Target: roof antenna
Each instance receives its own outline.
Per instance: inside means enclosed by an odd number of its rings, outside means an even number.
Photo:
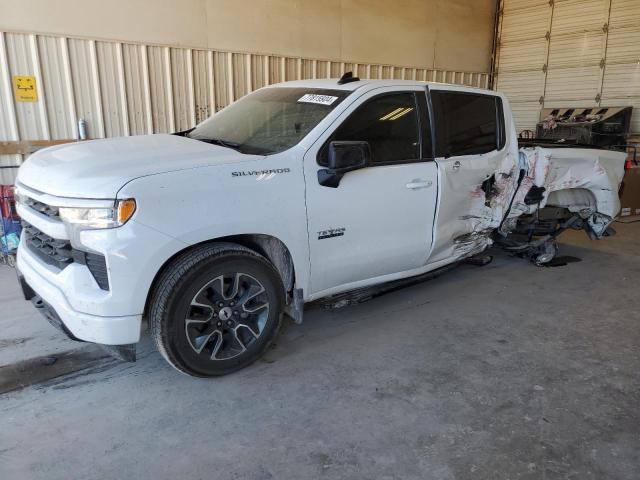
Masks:
[[[349,71],[349,72],[344,73],[337,83],[341,85],[361,80],[357,77],[353,77],[353,72]]]

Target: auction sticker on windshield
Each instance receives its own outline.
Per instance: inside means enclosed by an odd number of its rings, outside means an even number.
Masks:
[[[314,94],[304,94],[297,102],[307,103],[311,103],[325,105],[330,105],[336,101],[339,98],[334,96]]]

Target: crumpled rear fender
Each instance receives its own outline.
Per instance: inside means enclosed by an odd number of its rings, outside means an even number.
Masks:
[[[519,216],[533,213],[538,209],[547,206],[555,206],[567,208],[571,212],[581,213],[597,236],[601,236],[609,224],[620,211],[618,192],[624,173],[625,153],[596,149],[535,147],[520,149],[521,166],[526,172],[513,198],[511,208],[501,228],[502,235],[508,233]],[[533,187],[544,188],[539,201],[533,204],[524,200]]]

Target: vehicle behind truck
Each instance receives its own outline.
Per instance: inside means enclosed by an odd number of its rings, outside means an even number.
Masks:
[[[17,185],[18,212],[25,223],[17,260],[19,276],[25,296],[55,325],[73,339],[102,344],[132,361],[145,318],[159,351],[176,369],[194,376],[222,375],[243,368],[259,358],[274,340],[285,315],[301,323],[305,303],[425,275],[479,254],[495,243],[539,264],[551,262],[557,252],[557,236],[566,229],[582,229],[595,239],[606,235],[620,208],[617,193],[622,177],[625,154],[608,150],[538,146],[519,148],[509,103],[502,94],[490,90],[415,81],[357,79],[348,75],[339,80],[306,80],[265,87],[241,99],[190,130],[177,133],[97,140],[47,148],[32,155],[19,170]]]

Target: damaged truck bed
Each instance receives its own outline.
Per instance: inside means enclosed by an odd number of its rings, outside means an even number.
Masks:
[[[610,225],[620,210],[618,191],[624,172],[624,153],[602,149],[570,147],[547,148],[538,146],[519,149],[518,161],[518,180],[515,184],[505,181],[505,189],[513,191],[507,212],[491,236],[494,242],[505,249],[526,255],[539,265],[549,262],[557,252],[556,238],[566,229],[584,230],[590,238],[597,239],[613,232]],[[504,202],[506,197],[498,191],[494,193],[496,202]],[[497,211],[504,209],[502,204]]]

